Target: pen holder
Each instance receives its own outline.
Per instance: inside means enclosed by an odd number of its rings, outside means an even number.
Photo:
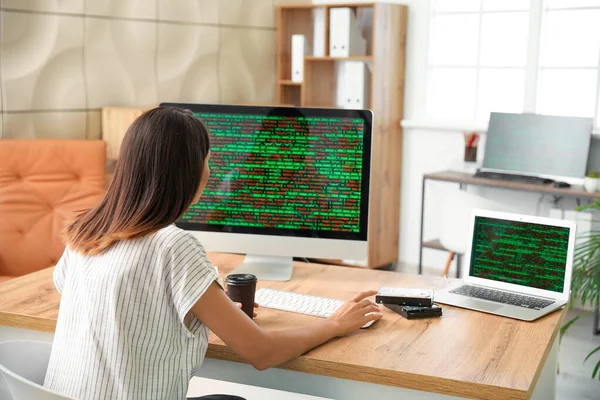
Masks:
[[[465,150],[464,159],[465,162],[476,162],[477,160],[477,146],[470,146],[472,147],[465,146]]]

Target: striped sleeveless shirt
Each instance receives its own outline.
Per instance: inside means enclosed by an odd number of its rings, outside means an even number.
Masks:
[[[83,400],[92,399],[184,399],[190,378],[202,363],[208,346],[208,328],[188,312],[214,280],[218,282],[217,275],[209,260],[203,247],[192,235],[171,225],[147,236],[118,242],[101,254],[94,256],[83,256],[67,248],[54,270],[54,284],[62,296],[52,350],[44,386],[68,396]]]

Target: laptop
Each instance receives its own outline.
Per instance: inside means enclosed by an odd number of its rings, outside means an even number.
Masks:
[[[435,302],[528,321],[532,321],[566,305],[569,301],[575,238],[575,222],[569,221],[480,210],[475,210],[471,216],[470,229],[470,241],[467,252],[470,256],[467,276],[460,283],[434,293]]]

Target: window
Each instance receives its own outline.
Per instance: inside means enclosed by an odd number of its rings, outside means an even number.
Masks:
[[[432,0],[430,34],[427,104],[427,113],[430,118],[448,120],[487,121],[490,111],[511,112],[535,112],[547,114],[594,117],[600,128],[600,0]]]
[[[598,117],[598,109],[600,62],[600,0],[591,1],[571,0],[547,0],[542,22],[542,36],[539,67],[539,87],[537,105],[537,110],[542,113],[592,117]]]

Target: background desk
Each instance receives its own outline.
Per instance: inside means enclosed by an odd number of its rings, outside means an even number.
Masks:
[[[423,248],[428,248],[447,251],[442,245],[438,239],[424,241],[424,225],[426,184],[428,180],[441,182],[458,183],[461,188],[468,185],[472,185],[484,187],[491,187],[519,191],[532,192],[551,195],[559,197],[567,197],[583,199],[591,199],[600,198],[600,193],[594,193],[586,192],[582,186],[574,186],[567,188],[556,188],[551,184],[543,185],[527,183],[505,180],[501,180],[475,177],[470,173],[450,171],[442,171],[423,175],[422,188],[421,209],[420,232],[419,274],[422,273]],[[460,273],[460,255],[457,255],[457,263],[456,276],[458,277]]]
[[[565,314],[563,309],[531,323],[445,306],[443,317],[423,320],[407,320],[384,308],[385,318],[369,328],[332,341],[274,369],[258,372],[242,360],[216,336],[211,335],[206,360],[198,375],[206,377],[340,399],[363,399],[376,396],[378,400],[403,398],[420,399],[465,397],[470,398],[501,399],[553,398],[555,394],[556,366],[556,336]],[[348,298],[359,290],[387,285],[410,287],[441,287],[449,283],[441,278],[382,271],[296,263],[292,280],[288,282],[259,282],[259,287],[268,287],[339,298]],[[60,297],[53,287],[51,268],[0,284],[0,325],[51,332],[55,329]],[[262,309],[256,322],[267,329],[281,329],[305,326],[316,317]],[[244,259],[238,255],[211,254],[211,258],[223,276]]]

